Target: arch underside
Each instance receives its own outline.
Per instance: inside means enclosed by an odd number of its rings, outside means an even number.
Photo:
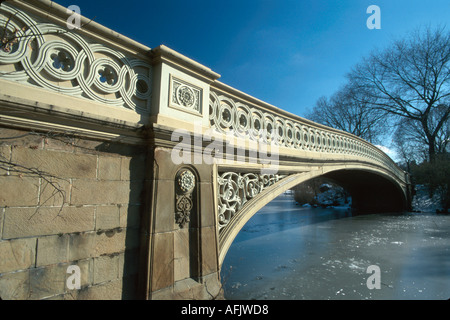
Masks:
[[[281,194],[299,184],[318,177],[328,178],[346,189],[352,197],[352,208],[354,213],[359,214],[389,212],[400,212],[407,209],[407,194],[406,185],[401,181],[391,176],[388,172],[371,167],[365,167],[358,165],[352,166],[347,164],[340,166],[334,166],[328,170],[322,167],[315,167],[315,169],[298,173],[288,174],[276,183],[265,189],[248,201],[219,232],[219,263],[222,264],[227,252],[233,241],[239,232],[251,217],[267,204]]]

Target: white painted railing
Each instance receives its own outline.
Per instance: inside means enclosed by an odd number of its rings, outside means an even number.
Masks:
[[[68,30],[66,26],[51,23],[44,17],[29,13],[5,1],[0,7],[0,35],[2,43],[0,50],[0,78],[36,87],[44,88],[51,91],[98,102],[111,106],[133,110],[139,113],[149,113],[150,107],[152,86],[151,79],[152,67],[147,61],[137,58],[80,34],[75,30]],[[27,5],[23,2],[15,5]]]
[[[211,85],[210,98],[210,122],[212,127],[224,134],[232,133],[238,136],[254,140],[263,139],[267,144],[272,142],[281,147],[318,153],[352,155],[360,157],[370,162],[375,163],[389,170],[401,180],[406,182],[407,178],[404,171],[387,155],[372,144],[358,137],[348,133],[321,125],[294,115],[263,102],[218,82]]]

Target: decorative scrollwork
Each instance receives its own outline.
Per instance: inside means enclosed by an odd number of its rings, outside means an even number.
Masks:
[[[202,113],[201,106],[202,89],[195,86],[179,79],[171,75],[171,80],[172,93],[171,98],[170,105],[187,109],[194,111],[200,114]]]
[[[219,229],[225,227],[241,208],[249,201],[268,187],[274,184],[285,176],[274,174],[264,174],[246,173],[246,174],[231,172],[226,172],[219,175],[218,179],[219,197],[218,213]]]
[[[192,194],[188,194],[184,195],[176,195],[176,210],[175,219],[177,224],[182,228],[188,223],[190,222],[190,217],[191,211],[193,207]]]
[[[92,42],[88,39],[55,24],[40,20],[14,8],[13,3],[3,3],[0,8],[0,25],[4,27],[0,32],[2,36],[2,50],[0,50],[0,78],[40,87],[56,92],[92,100],[113,106],[131,109],[139,113],[146,113],[150,112],[151,92],[151,65],[145,61],[127,56],[102,44]]]
[[[176,211],[175,216],[176,223],[182,228],[188,223],[190,222],[190,218],[191,212],[194,206],[193,203],[193,191],[195,187],[195,176],[190,170],[184,169],[177,174],[176,183],[177,181],[176,200],[175,207]]]
[[[348,134],[341,133],[297,118],[279,114],[275,111],[268,111],[266,107],[261,107],[257,105],[247,105],[245,101],[234,97],[233,94],[228,95],[211,87],[209,105],[209,118],[211,127],[220,133],[233,135],[270,144],[274,143],[278,146],[311,152],[346,154],[365,158],[392,169],[400,177],[404,176],[403,170],[396,168],[394,163],[388,156],[372,145]]]

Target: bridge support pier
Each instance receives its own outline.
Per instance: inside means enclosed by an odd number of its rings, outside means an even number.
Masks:
[[[146,299],[214,299],[221,298],[221,286],[218,261],[218,245],[214,205],[213,172],[213,165],[175,165],[171,158],[171,150],[167,148],[156,147],[149,150],[148,174],[146,195],[147,203],[142,225],[141,279],[139,280],[142,292]]]

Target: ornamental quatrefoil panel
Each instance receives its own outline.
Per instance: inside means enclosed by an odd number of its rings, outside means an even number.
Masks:
[[[171,107],[175,107],[184,111],[188,111],[198,115],[202,115],[202,89],[187,82],[177,78],[171,75],[170,79],[171,83],[170,88],[171,91],[169,104]]]

